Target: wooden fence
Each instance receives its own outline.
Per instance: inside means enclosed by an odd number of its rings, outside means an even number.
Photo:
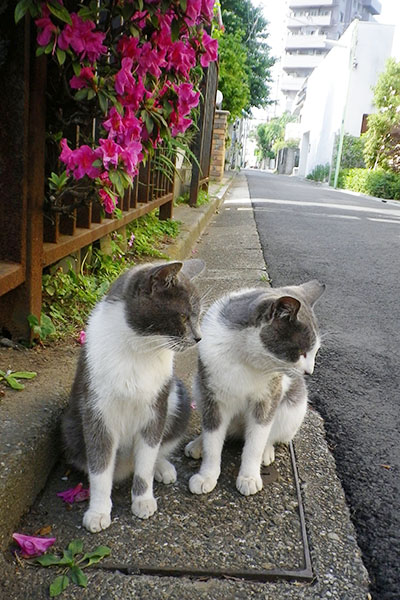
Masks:
[[[43,269],[111,232],[121,228],[136,218],[158,208],[160,219],[172,217],[173,207],[173,183],[155,165],[157,155],[142,166],[131,190],[125,196],[122,202],[122,217],[118,219],[103,218],[98,204],[94,202],[74,210],[71,215],[55,213],[50,220],[43,208],[45,182],[46,74],[46,56],[35,58],[34,47],[35,33],[27,17],[24,27],[15,27],[13,20],[13,3],[11,2],[0,20],[0,42],[4,37],[9,41],[5,58],[0,55],[0,189],[1,206],[0,219],[0,335],[26,338],[29,334],[27,315],[32,314],[40,316],[42,300],[42,275]],[[208,180],[209,164],[204,158],[211,151],[212,120],[204,127],[204,115],[211,110],[211,96],[215,101],[216,83],[216,70],[211,84],[209,75],[205,78],[200,133],[197,139],[197,149],[201,170],[195,164],[191,203],[196,203],[199,186]]]

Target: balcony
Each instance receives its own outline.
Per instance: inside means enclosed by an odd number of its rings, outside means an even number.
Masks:
[[[332,15],[330,13],[326,15],[304,15],[294,16],[288,17],[287,22],[287,28],[298,28],[308,26],[329,26],[331,23],[331,19]]]
[[[283,59],[282,64],[282,68],[286,70],[289,69],[313,69],[320,64],[321,60],[324,58],[325,54],[298,54],[292,55],[286,54]]]
[[[289,0],[288,5],[289,9],[291,9],[307,7],[307,8],[314,7],[331,6],[337,2],[337,0]]]
[[[301,88],[305,80],[305,77],[283,77],[281,83],[281,89],[284,93],[287,92],[298,92]]]
[[[327,36],[323,35],[313,34],[315,35],[289,35],[286,40],[285,45],[285,49],[289,50],[294,49],[326,49],[325,41]]]
[[[364,0],[363,7],[372,15],[377,15],[381,13],[381,3],[377,0]]]

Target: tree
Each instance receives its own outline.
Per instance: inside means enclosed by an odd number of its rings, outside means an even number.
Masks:
[[[247,74],[247,56],[246,52],[242,46],[240,36],[237,34],[224,33],[219,40],[219,81],[218,85],[224,97],[224,108],[230,112],[230,120],[234,120],[242,116],[242,111],[249,105],[250,95],[250,91]]]
[[[259,158],[263,159],[268,158],[275,158],[274,144],[276,146],[277,142],[284,139],[285,128],[288,122],[292,121],[296,118],[286,111],[282,116],[273,118],[269,122],[262,124],[257,127],[256,133],[257,151]]]
[[[374,104],[378,111],[368,117],[368,131],[364,134],[365,146],[364,155],[367,166],[371,168],[381,167],[386,170],[400,171],[400,63],[391,58],[387,62],[385,71],[380,76],[374,90]]]
[[[270,49],[266,41],[268,37],[267,27],[268,23],[262,15],[262,8],[253,6],[250,0],[221,0],[222,17],[227,36],[233,35],[240,41],[241,47],[246,53],[246,61],[243,65],[249,90],[249,98],[243,109],[248,110],[252,107],[262,107],[268,105],[270,92],[268,84],[271,79],[270,69],[276,61],[269,55]],[[223,62],[220,57],[220,65]],[[222,94],[225,91],[221,88]]]

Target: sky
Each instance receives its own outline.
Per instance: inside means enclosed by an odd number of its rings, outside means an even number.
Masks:
[[[271,48],[271,55],[276,58],[282,56],[286,34],[286,29],[284,26],[285,16],[287,13],[286,2],[283,0],[252,0],[254,5],[262,7],[266,19],[269,23],[268,29],[269,33],[268,42]],[[400,32],[400,0],[380,0],[382,8],[381,14],[376,16],[375,20],[380,23],[397,25]],[[280,69],[278,60],[272,71],[272,76],[276,83],[271,83],[271,99],[280,98],[279,85],[277,81],[277,75]],[[257,111],[253,111],[254,117],[264,119],[265,115],[265,111]]]

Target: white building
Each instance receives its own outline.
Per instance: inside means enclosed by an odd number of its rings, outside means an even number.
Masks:
[[[379,0],[288,0],[289,15],[287,21],[287,28],[288,32],[285,44],[285,52],[281,62],[283,71],[280,83],[282,92],[286,95],[286,110],[291,110],[296,96],[306,79],[321,62],[329,50],[325,40],[337,40],[355,18],[368,22],[382,10]]]
[[[335,137],[340,131],[342,122],[344,118],[344,132],[356,136],[360,135],[367,115],[374,112],[372,87],[375,85],[380,74],[385,68],[386,61],[392,54],[395,27],[391,25],[384,25],[373,22],[362,22],[354,21],[310,76],[307,83],[307,91],[301,114],[301,133],[299,175],[305,177],[317,165],[331,163]]]

